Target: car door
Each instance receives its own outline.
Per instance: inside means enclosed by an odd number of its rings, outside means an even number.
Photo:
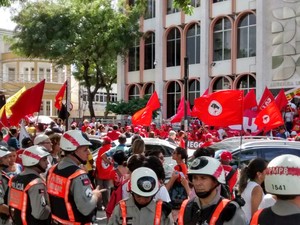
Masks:
[[[247,165],[250,161],[251,160],[255,158],[260,157],[259,154],[259,150],[255,148],[250,148],[252,149],[246,149],[238,150],[233,153],[233,157],[232,164],[238,166],[240,164],[245,164]]]

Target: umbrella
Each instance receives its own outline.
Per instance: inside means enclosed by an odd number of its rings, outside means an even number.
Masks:
[[[33,119],[34,122],[38,123],[47,124],[51,124],[49,123],[53,122],[53,118],[52,120],[49,116],[39,115],[40,116],[35,116]]]

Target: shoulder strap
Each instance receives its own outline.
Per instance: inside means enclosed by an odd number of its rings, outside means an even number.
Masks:
[[[236,171],[236,170],[232,168],[230,172],[228,174],[225,179],[226,181],[226,183],[232,178]]]
[[[154,221],[154,225],[160,225],[161,218],[162,208],[162,203],[163,203],[160,199],[156,204],[156,208]]]
[[[226,199],[222,199],[219,203],[214,211],[209,223],[209,225],[215,225],[221,213],[226,206],[230,201],[231,200]]]
[[[123,200],[122,200],[119,202],[120,206],[121,213],[122,219],[122,225],[127,225],[127,221],[126,219],[127,215],[126,206],[126,202]]]
[[[187,204],[188,204],[188,199],[185,199],[182,203],[179,211],[178,218],[178,225],[184,225],[184,221],[183,220],[184,216],[184,212]]]
[[[250,224],[251,225],[258,225],[258,222],[259,216],[263,210],[264,209],[259,209],[261,210],[257,210],[252,217]]]

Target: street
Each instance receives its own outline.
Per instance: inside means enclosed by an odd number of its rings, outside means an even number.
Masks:
[[[95,223],[92,224],[95,225],[103,225],[107,224],[106,221],[107,223],[106,219],[106,215],[105,211],[99,210],[97,212],[97,219]]]

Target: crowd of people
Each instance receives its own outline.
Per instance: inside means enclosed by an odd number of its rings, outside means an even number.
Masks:
[[[65,131],[63,126],[55,122],[47,126],[36,125],[28,123],[26,127],[29,136],[19,140],[19,128],[10,127],[8,137],[4,137],[0,132],[0,224],[32,225],[39,224],[80,225],[94,223],[97,209],[105,211],[107,216],[107,224],[112,225],[164,224],[197,225],[215,224],[234,225],[297,224],[300,217],[300,190],[298,186],[300,179],[300,158],[292,155],[283,155],[274,159],[269,163],[259,158],[253,159],[245,168],[235,168],[229,165],[233,157],[229,151],[223,151],[220,156],[220,160],[215,159],[213,153],[206,147],[228,136],[229,131],[223,128],[216,129],[195,123],[191,127],[198,127],[194,135],[199,137],[200,147],[194,151],[193,157],[188,158],[186,143],[193,134],[180,130],[176,131],[166,125],[159,128],[154,124],[147,128],[120,124],[105,126],[93,120],[83,120],[82,126],[75,122],[71,123],[71,130]],[[162,138],[176,145],[172,158],[176,164],[173,168],[165,162],[163,150],[146,150],[143,137]],[[93,157],[90,150],[91,143],[88,138],[92,135],[102,139],[102,145],[97,151],[97,156]],[[130,136],[132,143],[130,148],[124,144]],[[284,133],[281,126],[275,136],[279,136]],[[118,140],[118,145],[112,148],[112,142]]]

